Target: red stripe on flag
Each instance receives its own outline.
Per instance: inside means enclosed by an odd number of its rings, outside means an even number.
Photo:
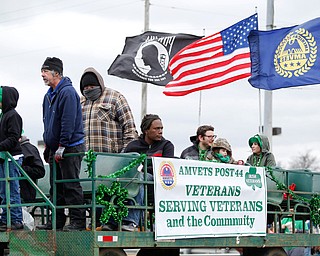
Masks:
[[[202,65],[197,65],[197,67],[188,69],[184,72],[180,73],[175,79],[180,80],[179,85],[184,85],[182,78],[192,74],[198,74],[204,71],[211,70],[212,70],[211,74],[207,76],[203,76],[202,79],[209,79],[215,77],[221,77],[229,71],[232,71],[238,69],[238,70],[249,67],[250,69],[250,60],[245,63],[241,64],[237,64],[236,66],[228,68],[228,65],[231,64],[237,60],[244,59],[249,59],[250,57],[250,53],[243,53],[241,54],[236,55],[229,59],[217,62],[210,62],[210,58],[206,59],[209,61],[205,61],[203,62],[207,62]],[[215,70],[222,67],[223,66],[227,68],[224,71],[220,72],[212,72]],[[197,80],[195,79],[191,80],[190,80],[188,84],[195,82],[196,84]],[[192,64],[197,63],[200,61],[194,60],[193,59]],[[170,87],[171,86],[169,82],[168,87]]]
[[[242,79],[251,75],[251,68],[250,51],[247,38],[250,31],[258,28],[257,15],[255,14],[243,20],[220,32],[196,41],[179,51],[171,60],[169,64],[169,69],[174,79],[167,84],[163,93],[168,96],[182,96],[197,91],[212,88],[230,83],[237,80]]]
[[[222,86],[224,85],[247,77],[250,76],[250,73],[246,74],[244,74],[232,77],[233,78],[226,79],[218,83],[211,84],[204,86],[188,90],[184,90],[172,92],[169,93],[171,94],[167,94],[165,91],[164,93],[165,95],[170,96],[183,96],[193,92],[201,90],[210,89],[216,87]]]

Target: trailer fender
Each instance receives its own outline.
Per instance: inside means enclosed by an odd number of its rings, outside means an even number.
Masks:
[[[117,248],[103,248],[99,250],[99,256],[127,256],[127,255],[124,251],[123,249]]]
[[[140,249],[137,255],[138,256],[174,256],[179,256],[180,254],[180,249],[178,248],[143,248],[141,249]]]

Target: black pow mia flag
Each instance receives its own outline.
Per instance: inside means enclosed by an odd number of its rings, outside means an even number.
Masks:
[[[136,36],[126,38],[125,45],[122,54],[118,55],[108,70],[108,74],[131,80],[150,83],[161,86],[164,86],[173,79],[168,69],[169,62],[174,55],[184,47],[201,38],[198,36],[186,34],[174,34],[159,32],[148,31]]]

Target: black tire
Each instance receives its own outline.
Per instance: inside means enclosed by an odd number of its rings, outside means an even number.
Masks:
[[[104,249],[100,249],[99,254],[99,256],[127,256],[127,255],[124,251],[123,249],[115,248],[102,248]]]
[[[137,255],[138,256],[179,256],[180,254],[180,249],[178,248],[144,248],[140,249]]]
[[[244,248],[243,251],[243,256],[287,256],[287,254],[284,250],[284,249],[280,247],[275,247],[277,248]]]

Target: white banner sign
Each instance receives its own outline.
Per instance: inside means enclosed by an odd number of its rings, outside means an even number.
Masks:
[[[175,239],[223,236],[266,236],[266,181],[264,168],[238,165],[224,164],[200,161],[153,157],[153,164],[155,187],[155,199],[156,229],[155,236],[156,240],[163,239]]]

